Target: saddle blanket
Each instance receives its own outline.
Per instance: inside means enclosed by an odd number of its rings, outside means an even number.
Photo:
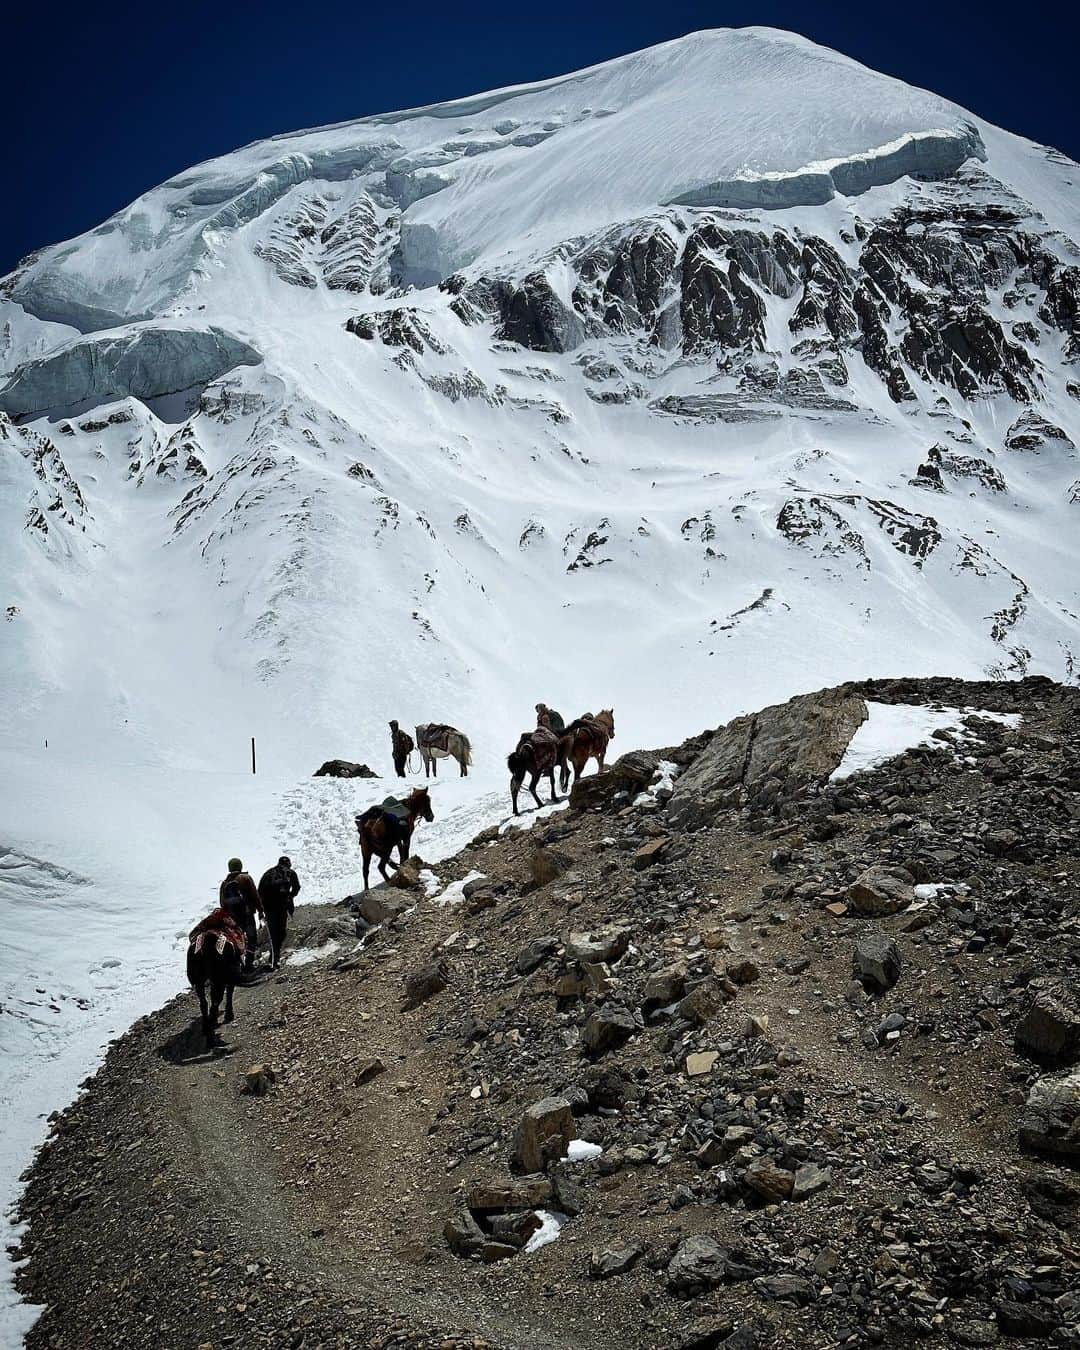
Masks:
[[[189,941],[193,946],[196,954],[202,951],[206,939],[212,936],[217,954],[222,955],[227,944],[231,944],[242,958],[246,951],[246,942],[245,935],[226,910],[220,908],[215,910],[195,927],[189,935]]]
[[[449,739],[452,734],[456,734],[455,728],[445,724],[431,724],[423,728],[418,728],[419,743],[422,748],[441,750],[445,752],[449,752]]]

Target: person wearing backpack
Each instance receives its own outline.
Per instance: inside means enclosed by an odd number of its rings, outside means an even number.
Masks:
[[[253,969],[257,941],[256,916],[265,918],[263,903],[251,875],[244,871],[242,861],[238,858],[231,858],[228,863],[228,873],[219,888],[220,906],[226,910],[245,934],[246,948],[244,963],[244,974],[250,974]]]
[[[286,935],[288,919],[294,912],[295,898],[300,890],[300,882],[288,856],[281,856],[277,863],[263,874],[258,885],[258,892],[267,921],[271,945],[272,970],[278,969]]]

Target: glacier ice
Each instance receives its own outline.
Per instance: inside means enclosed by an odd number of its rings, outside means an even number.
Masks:
[[[115,334],[86,336],[48,355],[18,366],[0,391],[0,410],[17,419],[80,405],[94,405],[130,396],[146,400],[204,385],[240,365],[257,365],[262,359],[253,347],[219,328],[146,325]]]

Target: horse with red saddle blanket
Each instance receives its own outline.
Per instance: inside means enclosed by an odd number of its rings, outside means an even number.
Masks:
[[[234,1020],[233,991],[242,970],[246,949],[245,934],[226,909],[218,907],[190,932],[186,964],[188,981],[198,995],[201,1012],[202,1027],[208,1049],[216,1043],[216,1030],[221,1002],[225,1001],[224,1021],[229,1024]],[[206,994],[208,984],[210,992],[209,1002]]]

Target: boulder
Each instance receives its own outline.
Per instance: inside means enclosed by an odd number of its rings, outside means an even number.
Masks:
[[[385,1066],[381,1058],[375,1057],[363,1061],[358,1067],[354,1076],[354,1086],[361,1086],[370,1081],[385,1071]]]
[[[665,852],[670,842],[669,838],[665,836],[660,836],[650,840],[636,849],[631,860],[636,870],[643,870],[651,866],[660,860]]]
[[[914,898],[914,888],[910,881],[895,870],[879,865],[874,865],[865,869],[847,889],[845,895],[850,908],[855,914],[877,916],[895,913],[907,907]]]
[[[587,1019],[582,1034],[584,1047],[590,1055],[599,1056],[622,1045],[640,1029],[640,1022],[629,1009],[616,1004],[607,1003],[603,1005]]]
[[[791,1199],[796,1202],[801,1202],[828,1188],[832,1180],[831,1170],[812,1163],[806,1163],[798,1168],[795,1173]]]
[[[375,778],[379,776],[368,765],[340,759],[326,760],[313,776],[319,777],[324,776],[340,778]]]
[[[658,752],[635,751],[624,755],[600,772],[580,778],[572,787],[570,795],[570,809],[575,812],[591,809],[608,809],[620,793],[632,799],[652,783],[661,756]]]
[[[729,1252],[709,1235],[695,1235],[682,1240],[667,1267],[667,1282],[672,1291],[683,1296],[693,1296],[723,1283]]]
[[[750,800],[766,805],[795,796],[812,784],[824,782],[838,765],[854,733],[867,716],[865,701],[836,689],[800,696],[752,715],[738,717],[719,730],[678,778],[668,809],[669,818],[681,826],[693,828],[708,822],[721,807]]]
[[[684,992],[686,980],[686,968],[680,965],[666,968],[651,975],[646,982],[643,994],[642,1008],[646,1016],[659,1008],[666,1007],[678,1001]]]
[[[416,889],[420,884],[420,872],[427,866],[419,856],[412,856],[404,861],[391,875],[389,884],[393,887],[400,889]]]
[[[515,962],[517,973],[521,975],[527,975],[533,972],[546,960],[559,950],[561,944],[556,936],[546,935],[532,940],[518,953]]]
[[[550,1164],[565,1157],[574,1132],[572,1109],[569,1102],[559,1097],[548,1097],[527,1108],[517,1129],[511,1157],[511,1167],[526,1173],[539,1173],[545,1171]]]
[[[586,963],[614,963],[628,950],[632,933],[632,929],[616,926],[610,926],[590,933],[572,932],[567,934],[564,944],[567,956],[571,959]]]
[[[450,982],[451,972],[449,964],[445,959],[436,959],[419,967],[405,977],[403,984],[403,997],[402,1012],[414,1009],[429,998],[445,989]]]
[[[678,1004],[677,1013],[681,1018],[701,1026],[715,1015],[727,1001],[727,996],[720,981],[715,976],[709,976],[697,984]]]
[[[775,1204],[790,1199],[793,1193],[795,1177],[793,1173],[776,1165],[771,1159],[764,1157],[755,1160],[746,1170],[743,1183],[766,1204]]]
[[[1043,1076],[1033,1085],[1020,1115],[1018,1125],[1020,1142],[1024,1147],[1040,1152],[1070,1158],[1080,1158],[1080,1067],[1066,1072]]]
[[[481,1216],[497,1213],[506,1213],[524,1209],[544,1208],[552,1203],[555,1193],[552,1181],[544,1175],[536,1174],[514,1178],[503,1177],[479,1181],[471,1186],[466,1195],[466,1202],[470,1211]]]
[[[902,963],[899,950],[895,942],[882,932],[872,931],[859,936],[855,944],[852,961],[853,974],[869,992],[882,993],[893,987],[899,977]]]
[[[444,1226],[444,1238],[453,1253],[461,1257],[479,1257],[486,1241],[486,1237],[473,1215],[468,1208],[461,1205],[447,1221]]]
[[[1031,982],[1031,999],[1016,1029],[1015,1038],[1017,1049],[1041,1060],[1066,1064],[1074,1062],[1080,1055],[1080,1006],[1072,989],[1064,979],[1045,977]]]

